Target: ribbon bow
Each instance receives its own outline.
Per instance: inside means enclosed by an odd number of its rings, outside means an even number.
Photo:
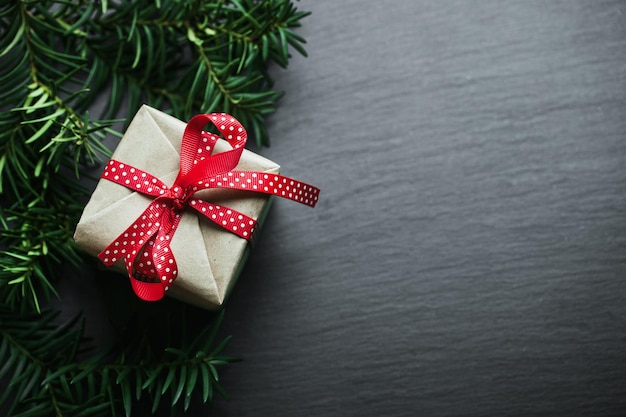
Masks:
[[[213,204],[195,197],[196,191],[212,188],[229,188],[271,194],[314,207],[318,199],[319,189],[315,187],[281,175],[261,172],[235,170],[244,149],[247,138],[247,132],[236,119],[226,113],[199,114],[190,120],[183,134],[180,156],[180,168],[173,185],[169,187],[158,178],[140,169],[113,159],[108,162],[101,177],[154,198],[140,216],[121,234],[99,253],[98,258],[109,267],[120,259],[124,259],[133,290],[142,300],[155,301],[163,297],[178,275],[176,261],[169,246],[185,208],[190,207],[223,228],[247,240],[251,239],[257,220],[233,209]],[[213,123],[233,149],[212,155],[213,148],[219,137],[202,130],[208,122]]]

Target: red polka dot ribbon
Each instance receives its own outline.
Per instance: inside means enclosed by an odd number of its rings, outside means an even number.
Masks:
[[[195,197],[196,191],[212,188],[226,188],[258,192],[283,197],[313,207],[317,202],[319,194],[318,188],[281,175],[261,172],[235,170],[245,146],[247,135],[245,130],[236,119],[225,113],[195,115],[188,123],[182,138],[179,174],[170,188],[158,178],[140,169],[116,160],[109,161],[100,177],[154,198],[141,215],[121,234],[99,253],[98,257],[108,267],[123,258],[134,291],[141,298],[148,301],[156,301],[163,297],[178,275],[176,261],[170,249],[170,243],[185,209],[192,208],[219,226],[247,240],[251,239],[257,220],[233,209],[208,202]],[[211,154],[219,136],[203,131],[204,126],[209,122],[213,123],[233,149],[227,151]]]

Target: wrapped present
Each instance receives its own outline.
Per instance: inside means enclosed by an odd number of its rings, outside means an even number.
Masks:
[[[128,274],[133,289],[140,298],[150,301],[159,300],[167,293],[186,302],[208,309],[220,308],[241,271],[249,252],[252,239],[257,233],[274,195],[312,206],[317,202],[320,189],[279,174],[280,166],[244,148],[247,137],[244,127],[230,115],[222,113],[199,115],[185,123],[150,107],[144,105],[136,114],[103,172],[94,192],[84,210],[74,236],[77,243],[88,252],[96,256],[106,265]],[[208,123],[215,125],[222,137],[204,130]]]

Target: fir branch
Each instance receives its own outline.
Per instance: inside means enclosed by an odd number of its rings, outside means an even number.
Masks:
[[[0,246],[7,248],[0,252],[0,302],[22,311],[33,308],[39,311],[42,301],[48,301],[51,296],[59,297],[50,279],[55,276],[49,272],[59,270],[62,265],[70,265],[77,269],[81,262],[78,249],[72,238],[75,219],[82,207],[76,203],[74,207],[63,201],[56,201],[53,207],[42,206],[38,194],[27,206],[31,208],[24,210],[24,204],[19,202],[8,208],[3,210],[3,222],[0,237]],[[64,187],[62,191],[67,191],[68,187]]]
[[[0,396],[0,404],[21,415],[110,415],[122,406],[128,415],[138,399],[148,398],[156,409],[166,395],[170,405],[181,403],[186,410],[192,394],[200,389],[206,403],[216,390],[222,392],[215,367],[233,361],[211,347],[214,336],[156,354],[144,340],[137,339],[112,359],[101,356],[77,361],[77,350],[85,349],[82,328],[74,321],[57,330],[54,314],[31,315],[27,312],[40,312],[50,297],[58,297],[54,286],[63,265],[80,266],[81,256],[71,237],[88,192],[79,180],[92,165],[111,154],[103,144],[105,136],[118,135],[115,116],[127,120],[143,102],[165,110],[183,120],[198,112],[228,111],[240,120],[255,137],[258,146],[269,143],[264,118],[275,110],[282,93],[273,90],[268,70],[272,62],[286,68],[292,49],[306,56],[303,39],[292,31],[308,13],[298,11],[290,0],[218,0],[58,1],[26,0],[0,3],[0,151],[0,366],[0,379],[10,385]],[[92,106],[101,99],[105,104],[100,116],[93,117]],[[128,105],[128,113],[119,114],[123,104]]]
[[[0,299],[15,307],[22,302],[21,310],[30,306],[40,310],[39,290],[46,298],[56,293],[51,282],[61,263],[69,261],[75,263],[77,258],[71,239],[75,222],[81,211],[79,200],[87,191],[75,182],[67,181],[65,169],[70,168],[77,174],[81,165],[94,162],[100,154],[109,154],[101,142],[103,131],[111,125],[111,121],[89,121],[88,113],[81,115],[71,106],[83,92],[62,96],[63,85],[74,82],[72,76],[83,68],[84,59],[58,51],[46,43],[50,36],[48,28],[35,18],[25,4],[17,2],[3,11],[5,17],[10,11],[20,28],[8,30],[14,37],[3,38],[7,44],[1,53],[9,64],[0,68],[0,79],[17,77],[22,86],[2,96],[2,108],[10,107],[10,111],[3,113],[0,122],[0,190],[4,203],[11,208],[3,212],[4,229],[0,239],[0,247],[7,249],[0,253]]]
[[[301,45],[305,41],[289,29],[299,26],[299,21],[308,14],[297,11],[290,1],[200,2],[181,3],[169,1],[159,5],[147,0],[134,2],[114,4],[104,13],[97,7],[77,6],[78,18],[67,12],[68,7],[52,13],[38,6],[38,21],[64,34],[61,41],[78,51],[77,55],[89,58],[86,70],[92,91],[98,91],[110,85],[111,93],[106,103],[104,114],[113,118],[124,98],[128,100],[132,112],[143,102],[171,108],[173,115],[185,120],[196,112],[228,111],[250,123],[249,128],[257,134],[257,144],[267,143],[267,133],[264,128],[263,116],[273,112],[280,94],[271,90],[272,81],[267,72],[268,62],[272,60],[285,67],[289,58],[288,45],[306,55]],[[75,21],[85,23],[85,27],[79,30]]]
[[[211,403],[215,392],[225,395],[219,381],[218,368],[238,360],[221,354],[230,337],[216,343],[216,335],[223,319],[223,313],[192,341],[180,347],[152,348],[154,343],[145,333],[130,344],[123,343],[108,351],[79,360],[84,344],[84,322],[76,318],[57,325],[58,313],[45,312],[36,316],[15,316],[10,309],[0,306],[0,376],[10,376],[10,381],[0,399],[0,408],[8,415],[53,416],[107,416],[116,415],[123,410],[123,415],[130,416],[137,401],[149,402],[153,413],[162,408],[178,407],[186,411],[194,398],[204,403]]]

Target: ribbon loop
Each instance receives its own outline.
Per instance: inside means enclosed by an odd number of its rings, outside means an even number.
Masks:
[[[178,276],[178,268],[170,244],[185,209],[189,207],[221,227],[247,240],[251,240],[257,220],[233,209],[208,202],[195,197],[194,193],[199,190],[213,188],[227,188],[258,192],[282,197],[313,207],[317,202],[319,194],[318,188],[281,175],[261,172],[235,170],[245,147],[247,136],[245,129],[235,118],[225,113],[195,115],[186,126],[181,143],[180,169],[174,182],[170,188],[158,178],[138,168],[113,159],[107,164],[101,177],[138,192],[155,198],[135,221],[97,255],[105,265],[110,266],[123,259],[134,291],[142,300],[155,301],[162,298]],[[208,122],[214,124],[232,149],[214,154],[212,153],[219,137],[203,130]]]

